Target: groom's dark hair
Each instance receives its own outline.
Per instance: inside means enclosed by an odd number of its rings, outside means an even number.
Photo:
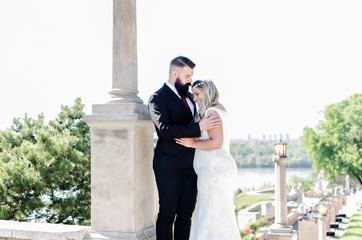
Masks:
[[[171,61],[170,66],[174,66],[181,67],[187,66],[191,68],[192,69],[197,65],[188,58],[183,56],[179,56],[175,58]]]

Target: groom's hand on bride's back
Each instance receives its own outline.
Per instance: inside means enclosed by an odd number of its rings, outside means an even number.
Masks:
[[[208,114],[208,115],[199,122],[199,126],[201,131],[205,131],[216,128],[217,127],[221,124],[221,119],[219,115]]]

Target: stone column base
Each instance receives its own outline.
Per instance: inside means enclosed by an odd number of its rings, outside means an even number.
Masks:
[[[85,240],[156,240],[156,228],[157,227],[153,226],[135,233],[115,231],[95,231],[91,230],[89,234],[88,233],[84,239]]]
[[[297,235],[296,231],[293,230],[292,226],[279,224],[274,224],[269,227],[270,231],[267,235],[269,240],[295,240],[297,239]]]

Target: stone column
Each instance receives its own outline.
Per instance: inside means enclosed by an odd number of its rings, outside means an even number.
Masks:
[[[323,193],[322,178],[323,178],[321,174],[318,175],[317,188],[317,194],[319,197],[323,197],[324,193]]]
[[[287,158],[282,158],[275,156],[274,155],[273,160],[275,164],[275,218],[275,223],[277,223],[281,225],[287,225],[288,223],[287,214],[287,202],[286,181],[286,168]]]
[[[332,198],[330,202],[330,207],[328,211],[330,218],[330,222],[335,222],[336,212],[336,203],[333,198]]]
[[[303,187],[301,183],[298,184],[297,193],[297,204],[299,204],[303,203],[303,197],[304,191]]]
[[[328,224],[327,219],[327,217],[325,216],[320,215],[318,219],[318,240],[326,240],[327,224]]]
[[[136,14],[136,0],[113,0],[113,54],[112,83],[112,89],[109,93],[111,97],[110,103],[122,103],[129,102],[142,104],[143,101],[137,96],[138,92],[137,63],[137,37]]]
[[[349,175],[347,175],[345,179],[345,192],[347,195],[350,194],[350,182]]]
[[[273,160],[275,164],[275,222],[270,228],[271,231],[268,234],[269,240],[284,239],[292,239],[295,233],[292,228],[288,223],[287,201],[286,178],[286,169],[287,157],[273,156]]]
[[[115,239],[119,240],[128,239],[155,239],[154,192],[154,177],[152,169],[153,143],[153,135],[154,127],[149,115],[147,105],[138,97],[137,68],[136,15],[136,0],[113,0],[113,66],[112,89],[109,93],[111,97],[110,101],[104,104],[93,105],[92,115],[86,115],[83,119],[91,127],[91,234],[84,239]]]
[[[266,218],[269,219],[273,218],[275,214],[273,207],[272,202],[268,202],[270,201],[266,202],[262,202],[261,207],[261,212],[263,216],[264,214]]]

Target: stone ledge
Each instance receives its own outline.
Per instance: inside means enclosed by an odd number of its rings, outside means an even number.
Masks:
[[[6,239],[37,240],[83,240],[90,230],[90,227],[83,226],[69,225],[58,224],[40,223],[19,222],[11,221],[0,220],[0,239]]]
[[[96,115],[101,114],[99,115],[103,115],[112,114],[110,115],[117,114],[132,114],[136,113],[149,116],[148,105],[137,103],[132,102],[130,103],[122,103],[114,104],[110,103],[106,104],[96,104],[92,105],[92,114]]]
[[[156,240],[156,229],[155,225],[145,229],[137,232],[130,232],[110,231],[91,231],[85,236],[84,240]]]

